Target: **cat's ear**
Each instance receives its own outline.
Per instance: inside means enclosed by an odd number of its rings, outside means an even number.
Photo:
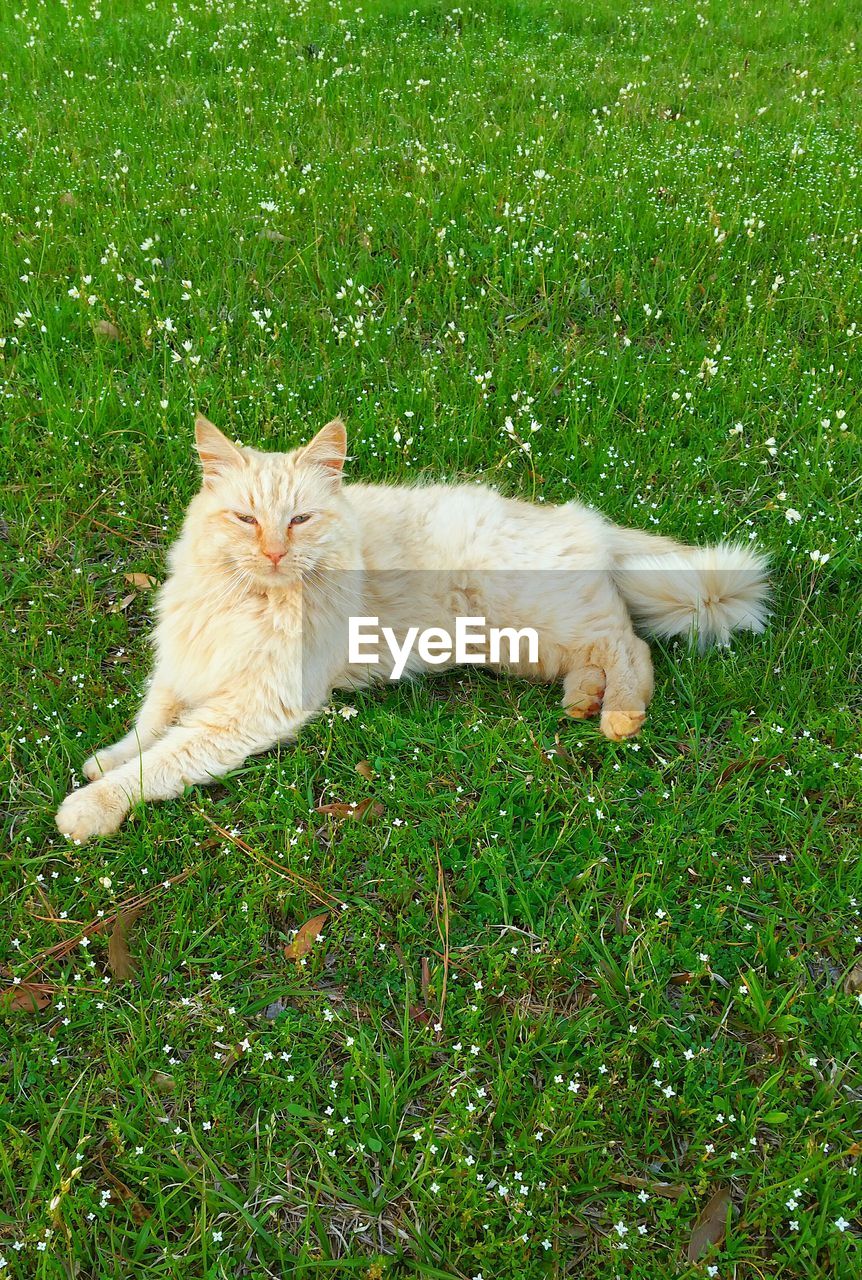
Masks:
[[[347,448],[347,440],[345,424],[337,417],[324,426],[302,451],[302,462],[318,464],[331,471],[336,477],[340,477],[344,465]]]
[[[205,481],[213,479],[224,474],[228,471],[243,465],[245,460],[241,451],[212,423],[198,413],[195,422],[195,442]]]

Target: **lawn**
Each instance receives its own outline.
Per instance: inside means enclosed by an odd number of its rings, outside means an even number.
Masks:
[[[859,596],[862,205],[858,14],[847,0],[657,0],[653,3],[344,4],[337,0],[15,0],[0,11],[0,391],[2,395],[2,913],[0,935],[0,1274],[18,1277],[448,1277],[475,1280],[852,1277],[862,1270]],[[561,715],[558,691],[470,671],[334,701],[298,740],[177,801],[140,808],[116,836],[76,849],[57,835],[52,816],[88,753],[125,731],[147,674],[153,591],[198,475],[191,442],[195,409],[248,443],[291,448],[339,412],[348,422],[355,479],[473,478],[541,502],[580,497],[619,521],[695,541],[749,539],[774,557],[774,614],[768,632],[708,653],[655,645],[657,692],[641,738],[618,746]]]

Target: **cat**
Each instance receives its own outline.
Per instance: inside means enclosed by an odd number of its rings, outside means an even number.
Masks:
[[[511,628],[531,627],[539,637],[539,653],[495,663],[501,669],[546,681],[562,680],[564,710],[576,719],[597,715],[606,738],[624,740],[640,730],[654,688],[650,649],[634,628],[665,638],[696,632],[700,642],[726,642],[734,629],[763,630],[768,611],[767,560],[760,552],[730,543],[698,550],[664,537],[618,527],[576,501],[560,506],[529,504],[476,484],[396,486],[342,483],[348,437],[338,418],[322,428],[309,444],[286,453],[263,452],[233,442],[200,415],[194,432],[203,481],[169,555],[170,574],[159,593],[154,634],[155,666],[132,731],[84,763],[89,784],[68,794],[55,817],[59,830],[77,843],[116,831],[135,801],[174,798],[188,785],[207,783],[295,734],[325,705],[334,687],[354,688],[390,678],[395,664],[384,652],[377,666],[349,660],[349,619],[375,619],[402,640],[412,627],[448,630],[462,616]],[[452,664],[414,650],[406,657],[406,676]]]

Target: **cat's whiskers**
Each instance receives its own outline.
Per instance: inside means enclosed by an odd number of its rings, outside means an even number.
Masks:
[[[356,598],[355,592],[349,589],[343,581],[345,570],[331,570],[316,564],[305,566],[302,572],[302,580],[303,590],[310,601],[326,606],[350,605],[354,603]]]
[[[235,566],[225,582],[220,581],[216,583],[215,587],[205,591],[200,598],[200,603],[202,607],[200,623],[194,630],[192,638],[196,639],[204,628],[210,623],[213,616],[225,606],[237,602],[232,597],[242,592],[242,588],[251,582],[251,578],[246,571],[239,566]]]

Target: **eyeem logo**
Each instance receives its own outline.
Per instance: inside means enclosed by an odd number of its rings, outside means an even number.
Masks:
[[[538,632],[530,627],[522,629],[487,627],[485,617],[455,617],[455,638],[443,628],[428,628],[420,633],[419,627],[408,627],[402,645],[391,627],[379,628],[379,619],[373,615],[349,618],[349,662],[360,664],[379,664],[381,637],[385,642],[393,662],[391,678],[396,681],[403,674],[415,645],[421,660],[431,666],[449,663],[482,665],[521,661],[521,642],[527,643],[527,662],[538,663]],[[502,657],[504,643],[507,647],[507,658]]]

